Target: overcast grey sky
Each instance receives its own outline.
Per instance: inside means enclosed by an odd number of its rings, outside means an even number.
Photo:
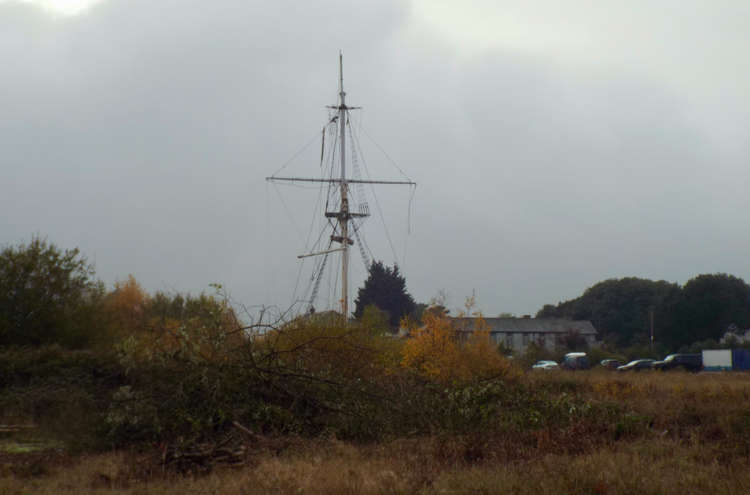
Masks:
[[[200,291],[220,282],[243,304],[289,306],[316,194],[310,190],[269,185],[264,180],[315,137],[327,119],[325,105],[336,104],[338,51],[343,50],[348,103],[363,106],[356,123],[419,185],[412,204],[407,189],[382,188],[377,191],[394,248],[390,247],[378,215],[370,219],[365,235],[376,257],[390,264],[397,260],[417,301],[427,301],[443,290],[453,308],[474,290],[483,313],[534,313],[544,304],[574,298],[593,283],[612,277],[637,276],[683,283],[698,273],[727,272],[750,280],[749,178],[750,106],[750,4],[744,1],[392,1],[102,0],[0,0],[0,209],[0,244],[17,244],[38,232],[62,247],[79,247],[96,265],[98,275],[109,284],[132,273],[148,290]],[[316,141],[284,170],[309,177],[318,172],[319,145]],[[364,156],[372,176],[399,178],[399,173],[373,144]],[[355,252],[352,296],[365,274]]]

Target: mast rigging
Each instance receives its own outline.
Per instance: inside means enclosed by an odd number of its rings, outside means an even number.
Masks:
[[[347,114],[348,110],[361,108],[346,106],[346,95],[343,84],[343,57],[340,53],[339,60],[339,105],[326,107],[338,111],[329,121],[327,125],[334,124],[338,126],[338,137],[340,169],[340,178],[333,178],[278,177],[274,176],[266,177],[266,181],[279,182],[301,182],[329,184],[339,186],[339,204],[338,211],[328,211],[327,204],[323,215],[329,219],[335,219],[328,249],[312,253],[300,255],[297,258],[305,258],[313,256],[325,256],[314,282],[311,304],[317,294],[325,265],[329,254],[341,251],[341,311],[346,321],[349,314],[348,280],[349,276],[349,250],[355,241],[349,237],[350,231],[350,223],[357,219],[363,219],[369,216],[369,209],[366,203],[359,205],[358,211],[354,212],[350,210],[349,199],[349,184],[394,185],[405,185],[416,186],[416,183],[411,181],[349,179],[346,173],[346,127],[348,123]],[[367,264],[367,257],[356,224],[352,223],[351,227],[360,249],[363,258]],[[321,151],[321,165],[324,157],[325,137],[325,128],[324,126]],[[338,243],[341,247],[334,248],[330,247],[333,242]],[[355,168],[358,163],[354,162]]]

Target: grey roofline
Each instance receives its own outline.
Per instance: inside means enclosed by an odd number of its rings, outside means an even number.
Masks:
[[[498,333],[531,333],[564,334],[572,331],[582,335],[596,335],[596,330],[589,320],[571,320],[559,318],[483,318],[489,332],[493,334]],[[458,328],[457,331],[473,332],[473,323],[478,319],[473,317],[456,317],[451,319],[461,326],[462,323],[466,324],[468,328]]]

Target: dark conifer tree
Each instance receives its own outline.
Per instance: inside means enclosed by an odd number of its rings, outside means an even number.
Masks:
[[[400,318],[413,312],[416,306],[414,300],[406,288],[405,278],[400,274],[397,264],[389,268],[379,261],[375,261],[370,265],[368,277],[365,281],[364,286],[359,289],[357,298],[355,302],[355,309],[354,316],[359,319],[367,306],[371,304],[388,313],[390,326],[394,328],[398,326]]]

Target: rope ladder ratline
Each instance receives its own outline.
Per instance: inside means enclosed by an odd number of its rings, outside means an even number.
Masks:
[[[308,303],[308,310],[314,309],[314,302],[317,297],[319,290],[320,285],[325,268],[329,255],[327,252],[323,257],[322,262],[316,276],[312,291]]]
[[[366,269],[369,270],[370,265],[371,263],[369,259],[365,250],[364,244],[360,236],[359,229],[356,224],[353,224],[353,230],[356,240],[357,245],[364,263]]]
[[[387,226],[384,217],[375,189],[372,183],[369,183],[379,216],[383,225],[384,230],[396,264],[398,264],[398,256]],[[366,160],[362,156],[362,165],[369,180],[370,178],[369,169]],[[361,150],[360,142],[355,136],[353,140],[356,144],[357,148]]]
[[[369,214],[369,206],[367,203],[363,182],[356,182],[357,192],[361,199],[358,205],[361,213],[365,214]],[[359,161],[357,158],[358,152],[357,146],[353,145],[351,147],[351,154],[352,166],[355,178],[362,180],[362,175]],[[348,125],[348,128],[350,140],[353,144],[355,143],[354,134],[351,125]]]

